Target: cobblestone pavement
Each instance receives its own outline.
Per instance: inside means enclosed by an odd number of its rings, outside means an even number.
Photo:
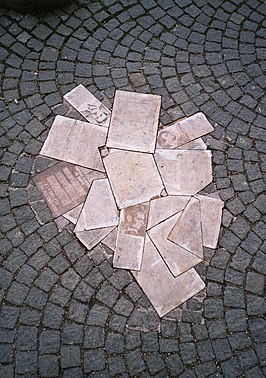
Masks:
[[[22,15],[2,8],[0,12],[1,95],[0,104],[0,153],[2,164],[0,175],[0,242],[1,264],[0,272],[1,298],[0,327],[0,376],[4,378],[17,377],[172,377],[262,377],[266,375],[266,334],[263,316],[265,309],[264,297],[266,238],[265,217],[266,123],[266,108],[264,94],[266,79],[263,73],[266,65],[265,30],[265,3],[261,0],[158,0],[109,0],[95,1],[81,0],[61,10],[39,16]],[[207,142],[213,153],[215,181],[222,198],[226,203],[219,247],[216,251],[205,249],[205,261],[197,269],[206,282],[206,291],[160,320],[146,297],[127,271],[112,269],[112,252],[100,245],[88,254],[72,233],[72,227],[61,220],[53,220],[50,212],[31,182],[32,172],[39,172],[55,162],[37,156],[46,137],[55,114],[77,116],[62,104],[62,96],[80,82],[111,107],[116,88],[162,95],[161,123],[166,123],[202,110],[216,128]]]

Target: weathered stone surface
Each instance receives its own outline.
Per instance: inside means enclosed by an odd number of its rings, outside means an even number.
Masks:
[[[135,93],[117,90],[116,92],[110,125],[107,141],[107,147],[117,148],[135,151],[153,153],[155,148],[159,114],[161,102],[161,97],[156,95]]]

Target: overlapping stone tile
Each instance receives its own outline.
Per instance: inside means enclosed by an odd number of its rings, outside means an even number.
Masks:
[[[117,226],[113,231],[109,232],[111,233],[105,237],[102,241],[103,244],[105,245],[113,251],[115,251],[117,239]]]
[[[84,245],[88,250],[90,250],[104,239],[109,233],[113,231],[115,227],[105,227],[107,228],[103,228],[86,231],[76,232],[76,235],[78,238]]]
[[[159,316],[163,316],[202,290],[205,286],[203,281],[194,269],[191,269],[177,277],[173,277],[173,276],[165,264],[160,255],[148,236],[146,238],[141,269],[139,272],[133,271],[131,272],[153,305]]]
[[[135,270],[140,270],[146,233],[149,208],[149,202],[144,203],[129,207],[121,210],[120,216],[120,220],[118,228],[117,242],[114,254],[113,263],[114,267]]]
[[[197,193],[210,183],[212,180],[212,176],[211,151],[185,150],[178,150],[156,149],[155,154],[155,159],[167,192],[170,195],[193,195]]]
[[[161,103],[161,97],[157,95],[144,94],[122,91],[116,91],[107,141],[107,147],[123,149],[141,152],[153,153],[155,148],[159,115]]]
[[[207,145],[205,143],[202,138],[198,138],[196,139],[191,141],[176,148],[176,150],[205,150],[207,149]]]
[[[157,148],[170,149],[174,149],[179,147],[195,139],[200,137],[213,131],[214,129],[207,119],[203,113],[197,113],[193,115],[180,121],[176,122],[171,125],[166,127],[159,131],[158,135],[157,144]]]
[[[179,212],[184,209],[190,198],[189,196],[167,196],[151,200],[150,205],[149,215],[147,229],[151,228],[173,215]]]
[[[80,84],[71,91],[67,93],[63,98],[72,106],[89,122],[101,126],[105,127],[109,127],[110,119],[111,112],[90,92],[81,84]]]
[[[83,207],[74,231],[77,232],[87,231],[95,229],[110,227],[118,225],[118,211],[115,202],[108,179],[102,179],[98,180],[94,180],[92,184],[86,200]]]
[[[168,239],[183,248],[202,259],[203,259],[203,244],[202,231],[201,218],[200,203],[198,199],[192,197],[189,202],[180,216],[177,220],[172,230],[169,234]]]
[[[190,269],[202,261],[202,258],[199,257],[192,254],[187,250],[167,239],[170,233],[177,221],[181,217],[182,212],[178,212],[180,213],[175,214],[166,220],[152,228],[148,232],[149,236],[167,265],[171,272],[175,277],[181,274]]]
[[[100,172],[75,165],[64,162],[59,162],[46,170],[36,175],[33,179],[34,182],[43,195],[54,216],[57,217],[72,209],[84,201],[93,180],[101,178],[105,176],[104,174]]]
[[[70,221],[71,223],[76,224],[78,220],[80,214],[84,203],[81,203],[81,204],[75,207],[67,212],[63,214],[63,217]]]
[[[154,197],[159,196],[164,187],[153,157],[151,154],[136,152],[126,151],[115,149],[111,149],[109,154],[103,158],[104,163],[117,204],[120,209],[144,202],[148,201]]]
[[[104,146],[106,142],[107,129],[93,124],[76,120],[61,116],[56,116],[54,122],[40,153],[42,155],[82,166],[104,172],[104,169],[98,148]]]
[[[201,212],[202,234],[203,240],[203,246],[210,248],[216,248],[217,246],[220,228],[222,216],[222,211],[224,204],[222,200],[215,198],[207,196],[199,195],[194,196],[199,200],[200,204]]]

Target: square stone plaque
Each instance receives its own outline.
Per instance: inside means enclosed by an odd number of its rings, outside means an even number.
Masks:
[[[43,194],[44,198],[55,217],[62,215],[75,207],[84,201],[93,180],[105,177],[103,173],[64,162],[60,162],[35,176],[33,180],[37,187]]]
[[[116,92],[112,114],[109,131],[107,142],[107,147],[111,147],[135,151],[153,153],[155,148],[159,115],[161,103],[161,97],[157,95],[143,94],[117,90]]]

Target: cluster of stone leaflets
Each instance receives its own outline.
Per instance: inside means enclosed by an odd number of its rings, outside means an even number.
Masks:
[[[197,194],[212,181],[211,154],[201,137],[214,129],[203,114],[199,113],[158,130],[161,96],[120,91],[116,91],[112,113],[83,86],[80,85],[64,96],[65,100],[84,116],[87,122],[83,122],[60,116],[56,117],[42,149],[41,154],[61,161],[49,169],[35,176],[34,181],[43,194],[55,217],[62,215],[75,225],[74,231],[79,240],[90,250],[100,241],[114,251],[113,263],[114,267],[130,270],[161,317],[203,289],[204,283],[194,268],[199,263],[203,261],[203,247],[216,248],[219,235],[223,203],[217,196],[206,196]]]

